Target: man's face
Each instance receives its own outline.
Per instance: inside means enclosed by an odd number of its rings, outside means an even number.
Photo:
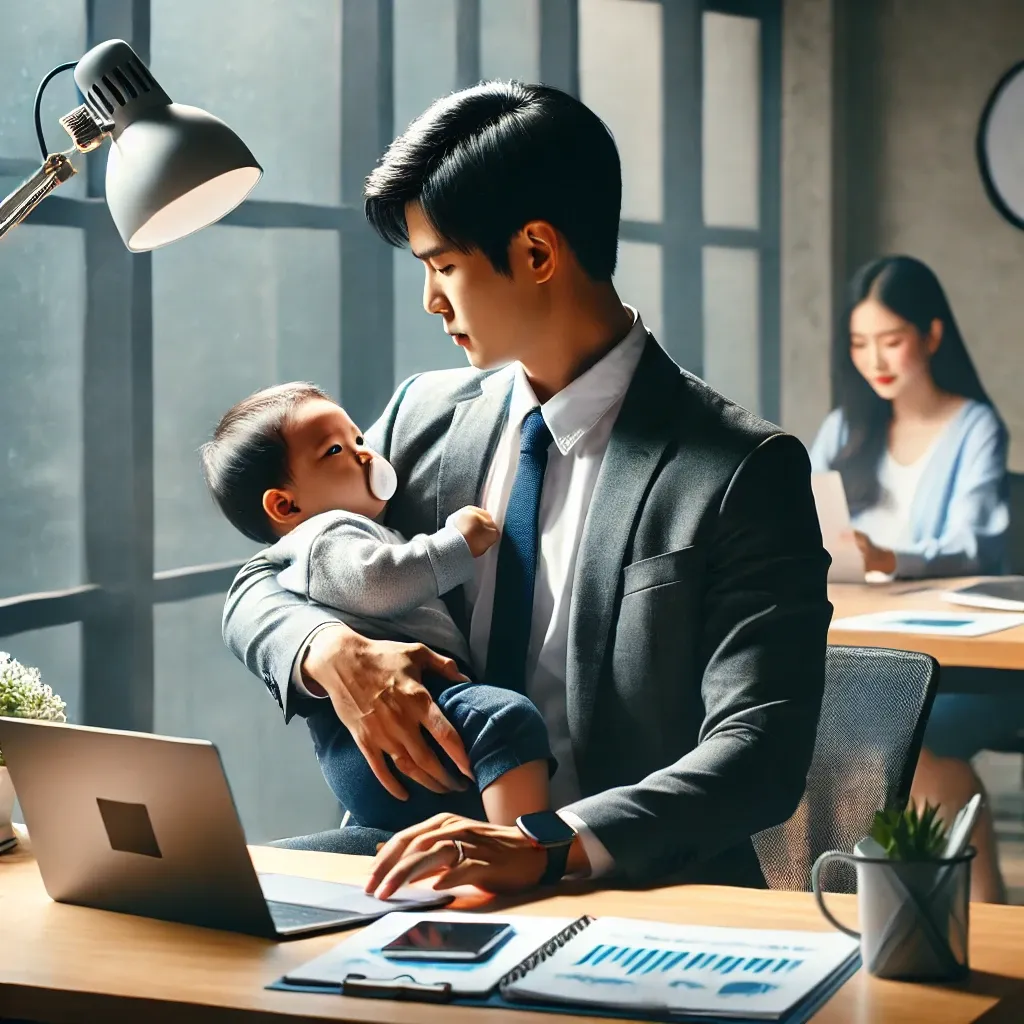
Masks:
[[[369,465],[374,453],[366,447],[361,433],[343,409],[326,399],[313,398],[303,402],[293,411],[282,431],[288,451],[291,482],[287,489],[293,503],[300,511],[291,525],[325,511],[343,510],[375,518],[387,503],[373,496],[369,486]]]
[[[483,253],[477,250],[465,255],[441,237],[425,216],[419,204],[414,202],[405,207],[411,253],[423,263],[425,274],[423,304],[426,311],[442,318],[445,331],[466,354],[472,366],[483,369],[514,360],[526,360],[537,338],[543,291],[526,270],[523,245],[510,246],[512,277],[497,272]]]

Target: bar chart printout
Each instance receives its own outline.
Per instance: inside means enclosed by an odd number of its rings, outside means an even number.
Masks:
[[[674,1009],[769,1019],[782,1015],[857,954],[857,941],[836,933],[789,932],[681,926],[614,918],[601,918],[514,985],[517,995],[571,1002],[650,1008]]]

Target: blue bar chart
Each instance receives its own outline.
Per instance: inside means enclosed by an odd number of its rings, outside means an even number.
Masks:
[[[572,966],[577,970],[583,969],[588,973],[631,976],[656,974],[661,975],[685,973],[723,975],[736,974],[755,975],[787,974],[797,969],[804,961],[798,958],[776,957],[753,957],[732,951],[716,952],[665,949],[603,944],[597,944],[587,950]]]

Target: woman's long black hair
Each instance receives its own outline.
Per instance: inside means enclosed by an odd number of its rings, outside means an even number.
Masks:
[[[890,255],[875,260],[858,269],[848,285],[845,308],[835,336],[832,359],[833,389],[848,429],[847,441],[831,464],[842,475],[850,509],[853,514],[876,505],[880,497],[878,468],[887,446],[893,403],[878,396],[854,365],[851,356],[850,320],[855,307],[870,296],[914,327],[926,338],[935,319],[943,324],[941,344],[930,362],[930,371],[937,386],[944,391],[991,405],[968,353],[943,288],[932,270],[920,260],[904,255]]]

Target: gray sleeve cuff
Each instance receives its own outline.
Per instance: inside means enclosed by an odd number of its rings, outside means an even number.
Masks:
[[[437,581],[439,596],[444,594],[469,580],[473,576],[474,560],[467,541],[460,531],[447,523],[442,529],[426,538],[426,545],[429,559]]]
[[[324,629],[339,625],[335,622],[326,622],[319,625],[306,637],[294,658],[290,680],[292,688],[301,696],[316,700],[328,699],[326,694],[313,695],[304,684],[302,678],[301,664],[304,653],[316,635]]]

